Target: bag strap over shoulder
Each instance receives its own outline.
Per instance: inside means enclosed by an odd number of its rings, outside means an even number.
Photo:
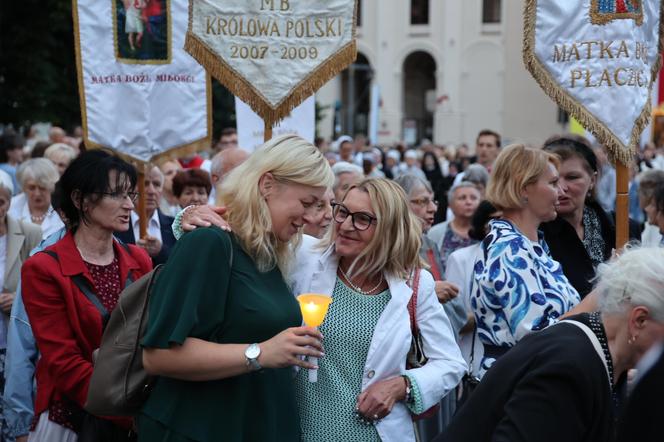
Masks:
[[[104,328],[110,317],[110,314],[93,291],[87,279],[81,275],[75,275],[71,277],[75,284],[90,302],[95,306],[102,316],[102,323]],[[45,250],[41,252],[50,256],[59,262],[59,258],[56,252],[49,250]]]
[[[419,330],[417,324],[417,302],[421,269],[418,268],[414,270],[413,276],[411,281],[410,286],[413,291],[413,293],[407,305],[408,310],[410,318],[411,331],[414,336],[418,334]]]

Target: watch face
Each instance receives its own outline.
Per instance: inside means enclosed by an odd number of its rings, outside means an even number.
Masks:
[[[245,352],[245,356],[249,359],[256,359],[260,354],[260,347],[256,344],[252,344],[247,348]]]

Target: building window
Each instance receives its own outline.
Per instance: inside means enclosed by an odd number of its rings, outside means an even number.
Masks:
[[[362,24],[362,6],[363,0],[358,0],[357,4],[356,19],[356,24],[359,28]]]
[[[411,0],[411,25],[425,25],[429,23],[429,0]]]
[[[483,0],[483,4],[482,19],[485,24],[497,23],[501,22],[501,9],[502,0]]]

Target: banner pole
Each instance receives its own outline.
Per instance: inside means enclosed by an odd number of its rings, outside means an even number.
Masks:
[[[268,120],[264,120],[264,142],[265,142],[269,141],[272,137],[272,125]]]
[[[139,233],[141,240],[147,236],[147,226],[146,207],[145,184],[145,172],[146,170],[145,165],[141,164],[138,168],[138,191],[139,197],[138,202],[137,211],[139,218]]]
[[[629,171],[628,166],[624,165],[620,161],[616,161],[616,250],[622,249],[627,242],[629,237]]]

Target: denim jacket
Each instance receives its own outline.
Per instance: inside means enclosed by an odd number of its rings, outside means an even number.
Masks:
[[[35,390],[34,375],[38,354],[35,341],[22,298],[20,283],[18,284],[9,320],[7,342],[7,349],[4,372],[6,381],[2,399],[4,403],[4,417],[7,423],[11,436],[16,437],[28,435],[34,414],[34,404]],[[66,229],[62,228],[45,239],[30,253],[31,256],[60,240],[66,234]]]

